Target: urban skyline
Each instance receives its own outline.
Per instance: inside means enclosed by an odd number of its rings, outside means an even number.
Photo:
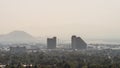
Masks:
[[[120,29],[120,0],[0,0],[0,68],[120,68]]]

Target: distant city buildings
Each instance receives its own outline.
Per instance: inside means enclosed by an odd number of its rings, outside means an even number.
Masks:
[[[52,37],[54,38],[47,38],[47,48],[50,49],[55,49],[57,44],[57,42],[56,37]]]
[[[73,35],[71,39],[71,43],[72,49],[84,49],[88,46],[87,45],[84,40],[81,39],[81,38],[74,35]]]
[[[22,47],[16,46],[18,47],[10,47],[10,53],[13,54],[21,54],[26,53],[27,50],[26,47]]]
[[[71,39],[71,45],[72,49],[86,49],[87,47],[87,45],[84,40],[81,39],[81,38],[74,35],[73,35]],[[54,38],[47,38],[47,48],[50,49],[55,49],[57,45],[56,42],[57,42],[56,37],[52,37]]]
[[[87,47],[87,45],[84,40],[81,39],[81,38],[74,35],[73,35],[71,39],[71,44],[63,44],[62,42],[63,47],[62,45],[63,50],[64,48],[67,49],[72,49],[70,48],[75,49],[86,49]],[[10,53],[13,54],[19,54],[27,52],[31,50],[35,51],[39,51],[39,48],[35,49],[34,48],[35,46],[30,49],[29,48],[27,49],[26,47],[22,47],[16,46],[18,47],[10,47]],[[57,38],[55,37],[51,38],[47,38],[47,49],[56,49],[58,47],[57,43]],[[60,46],[60,45],[59,44],[59,46]],[[66,46],[67,46],[67,47],[66,48]],[[59,49],[60,48],[58,48],[58,49]]]

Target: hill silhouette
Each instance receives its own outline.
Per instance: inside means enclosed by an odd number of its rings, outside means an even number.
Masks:
[[[21,42],[19,43],[24,42],[35,42],[37,39],[31,35],[23,31],[14,31],[7,34],[3,35],[0,35],[0,42],[3,43],[1,42],[5,43],[9,42],[10,43],[16,43]]]

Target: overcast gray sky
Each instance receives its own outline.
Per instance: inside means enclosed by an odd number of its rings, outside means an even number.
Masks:
[[[74,34],[81,36],[85,38],[111,39],[119,39],[120,37],[120,0],[0,0],[0,34],[3,34],[8,33],[15,30],[22,30],[27,32],[35,36],[53,36],[55,35],[60,37],[63,38],[69,37]]]

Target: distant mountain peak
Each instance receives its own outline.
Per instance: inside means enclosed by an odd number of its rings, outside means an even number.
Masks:
[[[29,35],[29,34],[23,31],[12,31],[14,32],[10,32],[9,35]]]
[[[3,35],[0,36],[0,43],[1,41],[5,41],[9,42],[7,41],[12,42],[10,41],[15,42],[17,42],[15,41],[20,42],[34,41],[37,39],[28,33],[23,31],[17,31],[19,30],[15,31],[14,31],[7,34]]]
[[[16,30],[11,32],[9,33],[27,33],[24,31]]]

